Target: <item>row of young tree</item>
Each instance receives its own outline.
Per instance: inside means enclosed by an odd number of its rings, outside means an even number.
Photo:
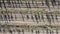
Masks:
[[[28,15],[28,14],[31,14],[31,18],[33,20],[33,22],[36,20],[36,21],[38,23],[38,22],[41,22],[41,20],[43,20],[43,22],[45,22],[44,18],[45,19],[45,17],[44,16],[46,16],[46,19],[48,20],[48,22],[52,22],[53,21],[54,22],[55,19],[58,22],[58,15],[59,15],[59,12],[47,12],[46,11],[44,12],[44,11],[30,11],[30,13],[27,11],[27,12],[23,12],[23,13],[21,12],[20,14],[27,13],[27,15],[26,15],[27,19],[30,19],[30,15]],[[24,22],[24,18],[23,15],[22,16]],[[55,15],[55,16],[54,16]],[[54,18],[55,17],[55,18]]]
[[[54,13],[54,12],[46,12],[46,11],[45,12],[44,11],[21,11],[19,13],[20,14],[24,22],[25,21],[25,15],[28,21],[28,19],[32,19],[33,20],[33,23],[36,20],[36,21],[38,23],[38,22],[42,22],[42,21],[45,22],[45,19],[47,19],[48,20],[48,22],[52,22],[53,21],[54,22],[54,19],[58,22],[58,20],[59,18],[58,18],[58,13],[57,12]],[[0,20],[2,20],[4,18],[4,20],[7,20],[8,21],[10,19],[13,20],[14,18],[17,19],[18,18],[17,15],[15,14],[15,17],[14,17],[12,12],[11,11],[9,16],[9,11],[0,11]],[[46,18],[44,16],[46,16]],[[27,15],[24,14],[27,14]],[[29,14],[31,14],[29,15]],[[56,15],[54,16],[54,15]],[[43,20],[41,21],[41,20]],[[31,15],[31,16],[30,16]],[[54,17],[55,17],[55,18]],[[8,20],[7,19],[8,19]]]
[[[32,3],[29,2],[28,0],[26,1],[26,3],[23,3],[22,0],[16,0],[16,1],[13,0],[7,0],[7,3],[8,5],[11,5],[11,3],[15,9],[15,7],[17,7],[17,3],[19,4],[19,7],[18,8],[21,8],[21,5],[26,4],[27,8],[31,8],[31,4],[35,5],[36,4],[37,8],[40,8],[38,7],[38,2],[37,1],[34,1],[32,0]],[[59,0],[42,0],[42,5],[46,4],[50,10],[50,1],[53,7],[57,5],[59,6],[60,5],[60,1]],[[1,0],[2,2],[0,2],[0,6],[2,8],[2,3],[4,5],[4,8],[7,8],[6,3],[5,3],[5,0]],[[26,8],[25,6],[24,8]],[[59,3],[57,4],[57,3]],[[10,2],[11,1],[11,2]],[[16,2],[17,1],[17,2]],[[28,1],[28,2],[27,1]],[[41,2],[41,1],[40,1]],[[44,3],[45,2],[45,3]],[[40,3],[39,3],[40,4]],[[11,6],[10,6],[11,7]]]
[[[24,29],[1,29],[0,27],[0,33],[3,32],[5,34],[7,34],[8,31],[10,34],[13,34],[14,31],[14,34],[17,32],[19,34],[23,33],[21,34],[28,34],[25,32],[31,33],[42,34],[46,33],[47,34],[59,34],[58,29],[51,30],[49,29],[42,29],[40,30],[36,29],[38,30],[32,29],[30,30],[26,29],[29,31],[27,31]],[[44,30],[45,30],[45,31],[44,32]],[[42,31],[42,32],[41,33],[41,31]],[[56,31],[56,32],[55,33],[55,31]]]

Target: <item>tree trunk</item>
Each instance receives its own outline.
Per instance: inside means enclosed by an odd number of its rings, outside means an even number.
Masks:
[[[38,18],[41,23],[41,18],[39,12],[38,14]]]
[[[31,18],[33,21],[34,23],[34,18],[32,14],[31,17]]]
[[[44,6],[44,4],[43,0],[42,1],[42,6]]]
[[[58,23],[58,17],[56,13],[55,17]]]
[[[43,13],[42,15],[41,13],[41,17],[43,21],[44,22],[45,22],[44,19]]]
[[[38,18],[36,14],[35,13],[35,17],[37,24],[38,22]]]
[[[52,13],[51,16],[54,23],[54,18]]]
[[[26,15],[27,19],[29,19],[29,15]]]

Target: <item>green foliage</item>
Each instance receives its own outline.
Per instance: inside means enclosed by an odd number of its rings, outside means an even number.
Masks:
[[[29,25],[3,25],[3,28],[11,28],[9,27],[16,28],[20,28],[18,27],[23,28],[35,28],[42,27],[47,29],[52,28],[54,27],[50,25],[45,24],[47,25],[42,26],[34,25],[33,26]]]
[[[48,25],[44,25],[46,26],[43,26],[43,28],[48,28]]]
[[[52,28],[54,28],[50,25],[47,25],[47,24],[42,27],[44,28],[49,28],[47,29]]]
[[[0,13],[4,14],[2,13],[8,13],[10,11],[8,10],[0,10]]]

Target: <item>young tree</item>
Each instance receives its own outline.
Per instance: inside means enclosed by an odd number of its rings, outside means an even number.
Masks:
[[[4,20],[8,21],[7,20],[7,15],[4,15]]]
[[[49,34],[52,34],[51,30],[49,30]]]
[[[19,8],[21,8],[20,4],[20,0],[17,0],[18,4],[19,4]]]
[[[34,14],[37,24],[40,19],[41,22],[40,11],[39,12],[38,10],[34,12]]]
[[[32,0],[32,5],[34,5],[34,0]],[[32,6],[32,8],[33,8],[33,7]]]
[[[22,29],[23,34],[24,34],[24,29]]]
[[[47,0],[45,0],[45,2],[49,9],[50,11],[49,1]]]
[[[38,34],[41,32],[38,30],[37,33]]]
[[[0,27],[0,32],[2,32],[1,29]]]
[[[58,17],[56,13],[55,18],[58,22]]]
[[[11,4],[10,0],[7,0],[7,4],[10,5],[11,5]],[[10,6],[9,5],[9,7],[10,7]]]
[[[3,20],[3,16],[2,15],[0,16],[1,20]]]
[[[14,28],[13,30],[14,34],[16,32]]]
[[[46,34],[48,34],[49,33],[47,28],[46,30]]]
[[[32,11],[31,12],[30,10],[31,18],[33,21],[34,23],[34,17],[33,16],[34,12]]]
[[[41,17],[43,21],[44,22],[45,22],[44,19],[43,13],[42,15],[41,13]]]
[[[28,9],[29,7],[28,1],[27,0],[26,5]]]
[[[29,19],[29,15],[26,15],[27,19]]]
[[[58,34],[58,27],[56,30],[56,34]]]
[[[30,2],[28,0],[28,7],[31,8]]]
[[[17,15],[15,13],[15,20],[17,20]]]
[[[31,17],[31,18],[33,21],[34,23],[34,18],[32,14]]]
[[[37,34],[37,31],[34,32]]]
[[[13,16],[11,14],[11,20],[13,20]]]
[[[56,1],[55,0],[51,0],[51,2],[54,9],[55,4],[56,6]]]
[[[15,8],[13,0],[12,1],[11,6],[12,4],[13,8]]]
[[[60,5],[60,1],[58,0],[58,5]]]
[[[42,6],[44,6],[44,4],[43,0],[42,1]]]
[[[39,30],[34,32],[36,32],[36,34],[39,34]]]
[[[38,14],[38,18],[41,23],[41,17],[39,13]]]
[[[17,5],[16,0],[14,0],[15,7],[18,8]]]
[[[21,31],[18,29],[17,28],[17,32],[20,34]]]
[[[6,15],[8,16],[8,20],[10,21],[10,15]]]
[[[0,1],[0,6],[2,10],[2,4],[1,6],[2,3]]]
[[[13,31],[11,30],[8,31],[12,34]]]
[[[50,15],[46,14],[46,16],[48,20],[48,22],[52,22],[51,21]]]
[[[20,5],[24,5],[23,4],[22,0],[20,0]]]
[[[5,10],[6,8],[5,0],[2,0],[4,5]]]
[[[54,23],[54,18],[52,13],[51,16]]]
[[[33,29],[31,29],[32,34],[33,33]]]
[[[25,12],[20,12],[21,15],[24,22],[24,18],[23,13]]]
[[[39,8],[38,6],[38,2],[36,0],[36,7]]]
[[[38,18],[36,14],[35,13],[35,17],[37,24],[38,22]]]
[[[6,34],[6,29],[3,29],[3,34]]]

